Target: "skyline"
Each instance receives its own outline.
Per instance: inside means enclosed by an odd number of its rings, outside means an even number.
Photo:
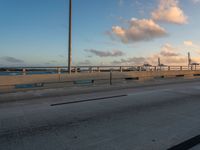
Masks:
[[[200,32],[198,29],[200,22],[198,15],[200,12],[200,1],[196,0],[151,0],[147,2],[143,0],[114,0],[110,2],[103,0],[84,0],[86,1],[73,0],[73,10],[72,55],[73,65],[137,65],[146,63],[157,64],[157,59],[159,56],[164,64],[183,64],[187,65],[187,52],[191,52],[192,57],[194,62],[200,62]],[[32,1],[19,0],[18,2],[11,0],[0,0],[0,22],[1,26],[0,33],[0,66],[67,66],[68,48],[68,0],[49,0],[48,3],[43,0],[42,2],[38,0]]]

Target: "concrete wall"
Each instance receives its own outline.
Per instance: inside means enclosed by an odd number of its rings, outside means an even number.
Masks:
[[[30,75],[10,76],[0,76],[0,86],[4,86],[21,84],[36,83],[40,83],[42,82],[46,83],[68,81],[85,80],[89,79],[98,80],[109,80],[110,76],[110,73],[108,72],[103,72],[97,73],[99,72],[95,72],[93,73],[80,73],[68,75],[69,74],[57,74],[37,75]],[[193,78],[194,76],[194,74],[200,74],[200,71],[189,71],[185,70],[187,71],[153,71],[133,72],[114,72],[112,73],[113,79],[118,79],[133,78],[138,77],[140,81],[141,80],[146,80],[156,78],[160,78],[162,77],[167,78],[179,76],[184,75],[185,78]]]
[[[0,93],[14,92],[19,91],[33,89],[38,89],[38,87],[28,88],[16,88],[16,85],[31,84],[39,83],[44,83],[44,86],[39,88],[48,88],[65,87],[74,86],[73,81],[82,80],[95,80],[95,84],[109,84],[110,76],[110,72],[94,72],[92,73],[75,73],[70,75],[66,74],[58,74],[36,75],[31,75],[9,76],[0,76]],[[181,71],[157,71],[125,72],[112,72],[112,75],[113,83],[123,83],[123,82],[127,83],[131,80],[143,81],[152,79],[165,78],[173,78],[177,77],[186,78],[196,78],[200,77],[200,71],[193,71],[187,70],[183,71],[179,70]],[[198,75],[199,76],[194,76],[194,74]]]

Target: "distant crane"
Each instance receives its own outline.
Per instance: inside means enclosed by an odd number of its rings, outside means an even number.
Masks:
[[[158,58],[158,67],[160,67],[159,70],[162,70],[162,66],[163,67],[167,65],[161,64],[161,60],[159,56]]]
[[[192,62],[190,52],[188,52],[188,68],[190,66]]]
[[[158,61],[158,66],[161,66],[159,67],[164,66],[166,65],[162,64],[161,65],[161,61],[159,56]]]
[[[161,66],[160,57],[158,59],[158,66]]]
[[[192,61],[191,56],[189,51],[188,54],[188,70],[191,65],[191,71],[194,65],[195,66],[195,70],[196,70],[196,66],[200,64],[199,63],[193,62]]]

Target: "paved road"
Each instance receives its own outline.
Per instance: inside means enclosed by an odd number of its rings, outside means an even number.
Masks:
[[[200,134],[200,82],[187,83],[152,87],[147,87],[135,89],[128,89],[88,94],[49,98],[0,104],[0,150],[165,150],[184,141]],[[70,102],[79,101],[78,103],[69,103],[62,105],[50,106],[53,104]],[[113,96],[118,96],[120,97],[109,98]]]

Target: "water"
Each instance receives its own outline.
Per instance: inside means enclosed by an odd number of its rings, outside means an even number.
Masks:
[[[22,75],[22,72],[18,72],[14,71],[16,72],[0,72],[0,76],[11,76]]]
[[[57,72],[49,71],[28,71],[27,70],[26,75],[36,75],[39,74],[37,75],[48,74],[57,74]],[[0,76],[14,76],[23,75],[23,72],[19,71],[13,71],[11,72],[0,72]]]

